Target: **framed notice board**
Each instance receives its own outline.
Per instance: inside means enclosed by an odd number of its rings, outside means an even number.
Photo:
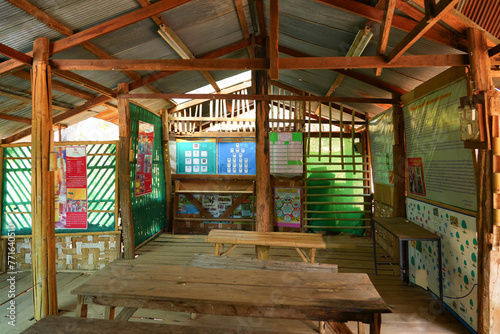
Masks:
[[[256,175],[256,164],[255,160],[256,144],[255,139],[251,138],[219,138],[218,145],[218,174],[223,175]]]
[[[198,138],[194,140],[186,139],[177,139],[176,143],[177,149],[177,174],[216,174],[216,140],[212,138],[200,139]]]

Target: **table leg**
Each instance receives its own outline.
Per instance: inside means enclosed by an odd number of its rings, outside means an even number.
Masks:
[[[441,247],[442,249],[441,240],[442,239],[438,239],[438,259],[439,273],[438,278],[439,276],[439,290],[441,305],[442,307],[443,297],[443,277],[442,260]]]
[[[400,279],[402,283],[404,280],[404,269],[405,271],[404,264],[403,245],[403,241],[401,240],[399,240],[400,265]]]
[[[218,256],[219,256],[219,251],[220,245],[219,243],[215,243],[215,255]]]
[[[76,312],[76,317],[86,318],[88,309],[87,304],[85,304],[84,296],[80,295],[78,295],[77,305]]]
[[[381,332],[381,315],[380,313],[376,313],[374,314],[373,315],[373,319],[370,324],[370,334],[380,334]]]

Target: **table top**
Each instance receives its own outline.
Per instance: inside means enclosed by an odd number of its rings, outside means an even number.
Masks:
[[[321,234],[313,233],[278,232],[269,232],[247,231],[234,230],[212,229],[209,233],[205,240],[206,242],[217,243],[226,243],[230,244],[251,245],[276,246],[289,247],[326,249],[326,245]]]
[[[372,219],[378,224],[386,229],[391,233],[401,240],[440,240],[439,236],[412,222],[402,217],[382,218],[377,217]]]
[[[124,260],[120,259],[94,274],[83,284],[70,292],[85,297],[97,304],[115,306],[159,309],[209,314],[318,320],[329,321],[365,320],[377,313],[391,312],[365,273],[330,273],[258,270],[218,269],[181,266],[171,266],[159,263],[142,263],[137,260]]]

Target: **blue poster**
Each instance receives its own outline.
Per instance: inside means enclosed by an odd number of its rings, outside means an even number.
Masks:
[[[218,147],[218,174],[225,175],[256,175],[256,170],[255,155],[256,147],[255,138],[219,138]]]

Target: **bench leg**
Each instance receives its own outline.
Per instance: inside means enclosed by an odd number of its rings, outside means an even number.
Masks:
[[[105,306],[104,319],[114,320],[115,314],[115,306]]]
[[[346,324],[347,323],[341,322],[337,322],[329,321],[327,324],[332,333],[339,334],[353,334],[353,333]]]
[[[77,303],[76,313],[76,317],[86,318],[88,309],[87,304],[85,304],[84,296],[80,295],[76,298],[78,298]]]
[[[296,250],[303,260],[304,262],[309,263],[310,261],[309,256],[301,249],[297,247],[296,246]]]
[[[311,263],[315,263],[316,248],[315,250],[315,248],[311,248],[309,253],[310,261]]]
[[[370,324],[370,334],[380,334],[381,332],[381,314],[379,313],[377,313],[373,315],[373,319]]]
[[[215,255],[218,256],[220,255],[219,251],[220,245],[221,244],[217,243],[215,245]]]
[[[364,323],[359,321],[358,324],[358,334],[365,334],[365,328]]]
[[[137,310],[137,308],[124,307],[122,311],[117,315],[116,320],[128,321]]]

